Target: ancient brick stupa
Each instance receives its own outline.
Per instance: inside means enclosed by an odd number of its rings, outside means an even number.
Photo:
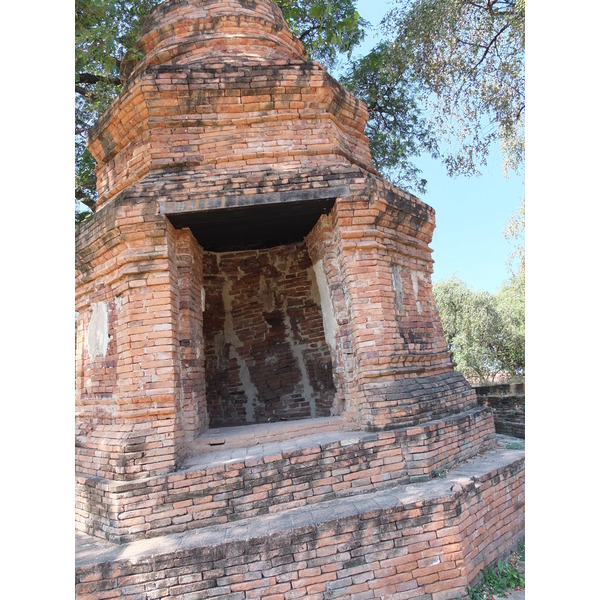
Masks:
[[[440,600],[459,597],[483,567],[515,546],[523,531],[523,454],[497,447],[491,410],[479,407],[468,383],[453,367],[431,291],[433,210],[413,196],[388,184],[374,170],[364,129],[367,109],[306,55],[271,0],[169,0],[153,10],[138,39],[143,58],[133,66],[122,93],[90,132],[89,147],[98,163],[98,210],[77,232],[76,470],[77,592],[79,598],[409,598]]]

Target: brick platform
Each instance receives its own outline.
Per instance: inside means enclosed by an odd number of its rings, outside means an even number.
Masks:
[[[429,479],[435,470],[444,470],[493,446],[494,432],[489,410],[475,409],[466,413],[428,424],[378,434],[332,431],[229,450],[208,452],[190,456],[178,471],[170,475],[123,483],[104,479],[78,478],[77,524],[80,531],[122,542],[177,531],[183,531],[319,502],[336,497],[368,492],[374,489]]]
[[[523,455],[496,450],[491,409],[478,407],[474,392],[452,363],[432,294],[434,210],[417,198],[387,183],[374,171],[365,131],[367,109],[304,52],[271,0],[166,0],[151,13],[138,40],[139,60],[124,60],[124,90],[90,132],[89,147],[98,164],[98,211],[78,228],[76,236],[76,528],[82,541],[77,550],[77,595],[82,598],[320,598],[410,598],[452,600],[493,559],[504,554],[522,536]]]
[[[191,532],[154,538],[120,546],[106,542],[98,542],[82,534],[78,535],[77,594],[81,599],[136,598],[266,598],[273,599],[312,598],[384,598],[426,600],[450,600],[465,596],[468,583],[481,568],[510,551],[523,532],[524,464],[523,452],[496,450],[467,462],[449,472],[445,478],[322,502],[315,506],[306,506]]]

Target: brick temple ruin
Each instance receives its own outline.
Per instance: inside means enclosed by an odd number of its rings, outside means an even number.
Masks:
[[[524,455],[497,445],[491,410],[477,405],[475,393],[453,366],[433,299],[431,283],[434,211],[415,197],[390,185],[374,170],[365,131],[367,109],[306,54],[271,0],[168,0],[152,11],[139,37],[140,60],[132,66],[122,92],[91,131],[88,145],[97,162],[98,210],[77,230],[76,280],[77,340],[76,379],[76,591],[79,599],[325,598],[449,600],[462,596],[484,566],[509,552],[524,535]]]

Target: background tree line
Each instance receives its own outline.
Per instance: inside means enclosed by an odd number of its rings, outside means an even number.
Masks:
[[[525,270],[524,237],[525,217],[524,201],[519,210],[512,218],[504,232],[506,238],[515,241],[517,245],[510,259],[510,277],[495,295],[485,291],[474,291],[456,277],[434,284],[433,291],[446,339],[453,353],[457,368],[472,382],[491,382],[500,378],[519,378],[525,376]]]

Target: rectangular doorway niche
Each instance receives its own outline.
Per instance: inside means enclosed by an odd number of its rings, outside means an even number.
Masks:
[[[319,291],[305,241],[270,248],[224,252],[203,251],[205,299],[204,326],[207,408],[211,427],[231,426],[331,416],[336,391],[333,380],[331,355],[325,340]]]

